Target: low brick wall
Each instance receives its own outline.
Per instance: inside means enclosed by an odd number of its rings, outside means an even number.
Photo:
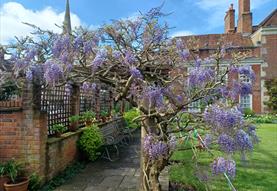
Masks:
[[[85,128],[82,128],[75,132],[69,132],[65,134],[63,134],[61,138],[50,138],[47,140],[46,149],[46,163],[45,174],[46,180],[50,180],[60,172],[64,170],[64,169],[75,161],[78,160],[79,153],[77,145],[77,141],[78,141],[81,134]]]

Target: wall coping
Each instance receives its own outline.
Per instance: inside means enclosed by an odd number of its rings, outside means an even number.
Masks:
[[[2,111],[6,112],[4,111],[22,111],[22,107],[0,107],[0,112]]]
[[[47,139],[47,144],[53,144],[57,142],[59,142],[65,139],[68,139],[70,137],[81,134],[86,128],[87,130],[87,127],[82,127],[84,128],[81,128],[74,132],[68,132],[61,135],[61,137],[51,137]]]

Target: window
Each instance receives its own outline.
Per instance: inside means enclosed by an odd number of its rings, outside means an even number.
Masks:
[[[247,95],[243,96],[240,96],[240,107],[243,109],[252,109],[252,95]]]
[[[247,76],[243,74],[240,74],[240,78],[241,82],[244,82],[251,83],[251,79]]]

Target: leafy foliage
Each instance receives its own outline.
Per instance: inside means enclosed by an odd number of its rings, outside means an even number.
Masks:
[[[124,112],[123,116],[126,122],[127,122],[128,128],[138,128],[139,126],[138,122],[133,120],[138,117],[140,115],[139,110],[138,110],[135,108],[132,109],[126,112]]]
[[[99,150],[103,143],[103,139],[102,135],[99,130],[98,126],[94,125],[91,126],[85,129],[78,142],[78,145],[81,150],[88,156],[89,160],[94,161],[100,155]]]
[[[266,123],[275,123],[276,125],[277,121],[277,116],[275,115],[271,115],[267,114],[267,115],[256,116],[251,118],[249,118],[249,120],[255,123],[261,123],[259,124]]]
[[[271,109],[273,113],[277,113],[277,78],[273,79],[268,81],[267,80],[265,84],[268,91],[269,97],[270,95],[269,101],[265,102],[266,105]]]
[[[95,120],[96,114],[92,111],[87,111],[85,112],[80,116],[82,121],[91,121]]]
[[[35,173],[33,173],[29,178],[29,180],[28,191],[38,191],[40,189],[41,183],[41,178]]]
[[[73,115],[75,116],[70,116],[69,118],[69,122],[72,123],[78,122],[80,120],[80,116],[78,115]]]
[[[52,130],[56,133],[64,133],[66,131],[66,127],[62,124],[55,124],[54,126],[53,124]]]
[[[21,174],[22,176],[23,171],[22,170],[22,165],[13,160],[9,160],[5,165],[6,173],[7,176],[9,177],[12,182],[12,183],[16,183],[17,179]]]

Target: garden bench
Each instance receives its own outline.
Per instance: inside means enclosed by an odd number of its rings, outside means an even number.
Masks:
[[[120,118],[118,122],[118,125],[120,130],[124,135],[129,137],[129,140],[133,140],[134,137],[133,134],[136,129],[137,128],[128,128],[128,125],[126,121],[122,118]]]
[[[109,147],[111,147],[115,148],[117,156],[119,156],[119,152],[118,145],[121,144],[126,144],[125,138],[126,138],[120,131],[117,124],[118,122],[119,121],[114,121],[112,122],[107,124],[101,128],[100,127],[100,132],[102,133],[104,140],[104,153],[102,154],[102,158],[109,159],[107,160],[114,161],[110,156]]]

